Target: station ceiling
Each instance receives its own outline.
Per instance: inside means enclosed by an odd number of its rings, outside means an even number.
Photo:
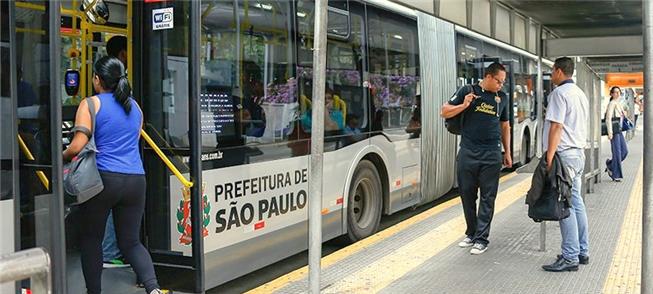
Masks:
[[[560,38],[581,37],[595,37],[637,35],[642,35],[642,0],[515,0],[499,0],[504,4],[508,5],[523,14],[532,18],[543,25]]]
[[[559,38],[605,37],[620,36],[642,36],[642,0],[498,0],[502,3],[531,18],[540,23]],[[613,56],[593,57],[588,59],[588,63],[600,74],[612,72],[640,72],[643,66],[641,54],[640,56]],[[629,44],[614,44],[618,47]]]

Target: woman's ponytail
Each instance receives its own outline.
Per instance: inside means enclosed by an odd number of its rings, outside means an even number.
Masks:
[[[121,104],[126,113],[129,113],[131,110],[131,98],[130,100],[131,92],[131,88],[128,80],[125,74],[120,77],[120,78],[114,91],[114,96],[117,101]]]

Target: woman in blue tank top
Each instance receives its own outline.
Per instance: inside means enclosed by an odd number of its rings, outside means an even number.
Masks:
[[[140,130],[142,125],[143,115],[138,105],[130,96],[131,90],[122,61],[112,57],[102,57],[94,65],[93,86],[98,95],[88,98],[93,100],[96,107],[96,123],[94,133],[97,150],[97,164],[105,189],[99,194],[80,205],[80,212],[84,217],[84,221],[80,223],[80,240],[82,269],[89,294],[101,293],[102,255],[102,243],[107,217],[112,209],[119,248],[128,262],[130,262],[139,279],[144,285],[148,294],[161,293],[149,253],[139,240],[139,233],[145,206],[145,198],[146,180],[139,149]],[[91,134],[78,131],[63,155],[64,160],[69,160],[78,154],[87,143]],[[91,121],[87,101],[83,100],[80,104],[76,114],[75,125],[92,131]]]

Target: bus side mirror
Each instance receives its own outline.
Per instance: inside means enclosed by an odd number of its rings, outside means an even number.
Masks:
[[[80,75],[79,71],[70,69],[66,71],[65,76],[65,88],[66,92],[69,96],[73,96],[77,95],[79,88]]]

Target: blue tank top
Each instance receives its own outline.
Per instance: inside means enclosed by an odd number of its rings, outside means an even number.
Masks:
[[[97,158],[97,162],[98,170],[103,171],[127,174],[133,174],[144,175],[144,171],[141,157],[139,151],[139,143],[142,115],[134,99],[129,99],[132,104],[131,110],[128,115],[121,105],[117,102],[112,93],[103,93],[98,95],[101,102],[100,109],[96,116],[95,141],[98,149]]]

